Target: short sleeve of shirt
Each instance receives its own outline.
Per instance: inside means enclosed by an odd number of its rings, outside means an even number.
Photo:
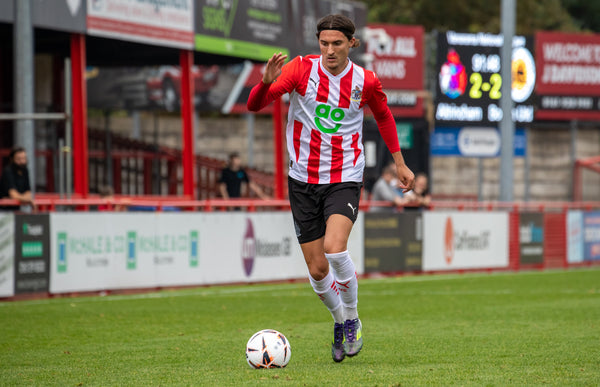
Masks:
[[[245,170],[241,169],[239,172],[240,176],[240,180],[244,181],[245,183],[249,183],[249,177]]]
[[[217,182],[220,183],[224,183],[226,179],[225,180],[225,175],[227,171],[227,169],[222,169]]]

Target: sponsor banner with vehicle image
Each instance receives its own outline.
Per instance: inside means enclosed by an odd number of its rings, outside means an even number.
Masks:
[[[42,292],[47,292],[49,288],[50,256],[50,236],[49,215],[45,214],[16,214],[15,219],[15,294]]]
[[[504,212],[436,212],[424,212],[423,265],[423,271],[435,271],[486,268],[504,268],[509,266],[508,243],[508,214]]]
[[[15,249],[14,238],[14,215],[11,213],[0,213],[0,297],[10,297],[14,295],[14,253]]]
[[[102,109],[149,110],[160,110],[170,112],[179,112],[181,107],[181,71],[179,66],[164,65],[163,66],[127,67],[95,67],[87,75],[88,107]],[[242,64],[221,66],[213,65],[198,65],[192,66],[191,74],[194,84],[194,95],[193,100],[196,111],[220,111],[230,93],[232,86],[236,81],[242,69]]]

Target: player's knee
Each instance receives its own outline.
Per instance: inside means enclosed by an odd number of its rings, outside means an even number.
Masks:
[[[310,275],[314,280],[319,281],[326,277],[329,271],[329,266],[327,261],[325,261],[325,264],[321,263],[322,262],[310,264],[308,268]]]
[[[331,238],[327,239],[327,237],[324,242],[324,247],[325,253],[329,254],[333,254],[342,252],[347,250],[347,241],[344,239]]]

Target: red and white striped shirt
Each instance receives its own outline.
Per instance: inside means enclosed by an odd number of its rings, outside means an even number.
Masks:
[[[387,99],[375,74],[349,61],[345,69],[339,74],[334,76],[323,67],[320,56],[297,57],[283,67],[281,75],[271,84],[260,83],[252,89],[247,104],[250,111],[258,111],[283,94],[290,93],[290,106],[286,131],[287,147],[290,159],[289,177],[299,181],[314,184],[323,184],[345,182],[363,182],[364,154],[362,139],[363,119],[363,108],[366,103],[373,112],[381,134],[389,149],[393,153],[400,150],[393,117],[387,105]]]

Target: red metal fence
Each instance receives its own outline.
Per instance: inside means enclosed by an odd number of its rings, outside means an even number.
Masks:
[[[182,158],[181,150],[163,146],[159,146],[117,135],[98,130],[89,130],[89,182],[90,192],[97,193],[103,185],[111,186],[116,194],[133,196],[142,195],[183,195]],[[206,199],[219,197],[218,179],[225,164],[223,160],[197,155],[195,159],[195,182],[197,195],[196,199]],[[47,193],[58,193],[58,159],[60,155],[58,149],[36,150],[36,159],[41,162],[44,178],[44,183],[37,182],[35,191]],[[273,196],[274,178],[272,174],[253,169],[247,169],[250,179],[260,187],[266,195]],[[0,149],[0,171],[3,167],[2,162],[10,153],[10,149]],[[107,154],[107,141],[110,141],[110,153]]]

